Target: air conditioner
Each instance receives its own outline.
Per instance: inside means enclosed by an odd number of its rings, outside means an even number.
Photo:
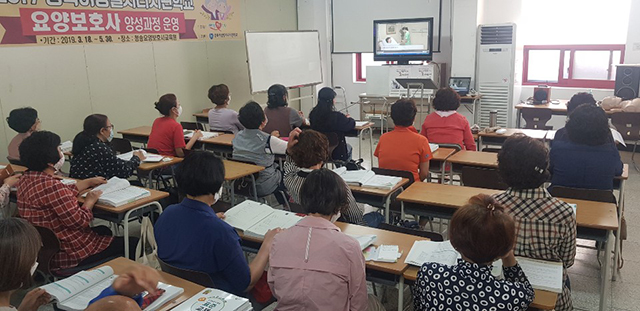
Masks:
[[[489,125],[490,112],[495,109],[498,113],[497,124],[503,127],[513,127],[512,121],[514,97],[515,61],[516,39],[516,24],[502,24],[480,25],[478,29],[476,72],[476,89],[482,96],[480,103],[480,113],[479,126],[484,127]]]

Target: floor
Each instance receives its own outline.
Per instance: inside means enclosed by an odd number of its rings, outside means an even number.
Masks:
[[[640,210],[638,206],[640,199],[640,174],[634,170],[630,160],[631,152],[621,152],[623,162],[630,164],[629,180],[626,185],[626,207],[625,216],[628,226],[628,240],[623,243],[623,250],[624,266],[621,270],[616,281],[611,283],[611,289],[607,296],[609,310],[640,310],[640,303],[636,295],[640,295]],[[568,270],[571,280],[574,305],[575,310],[598,310],[599,302],[599,290],[600,272],[595,250],[587,249],[578,247],[574,266]],[[387,287],[384,304],[387,310],[397,310],[397,289]],[[370,167],[371,163],[368,140],[363,140],[362,155],[365,167]],[[405,310],[413,310],[409,288],[405,289]],[[354,147],[354,158],[358,158],[358,138],[348,138],[348,142]],[[25,291],[19,291],[12,298],[12,302],[17,305],[24,295]],[[579,240],[578,244],[593,246],[592,242]],[[51,306],[44,306],[38,310],[52,310]],[[379,295],[383,292],[382,286],[378,286],[377,291]],[[273,310],[274,304],[264,310]],[[379,134],[374,136],[374,149],[375,147],[375,139]],[[368,291],[372,292],[371,284]],[[640,163],[640,158],[635,160]]]

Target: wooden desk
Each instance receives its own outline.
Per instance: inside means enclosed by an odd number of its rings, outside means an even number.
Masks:
[[[25,172],[29,169],[27,167],[19,165],[7,163],[0,163],[0,165],[4,166],[11,165],[11,168],[12,166],[14,172]]]
[[[357,126],[353,129],[359,134],[357,135],[359,142],[358,140],[359,153],[358,157],[362,159],[362,144],[363,136],[365,132],[368,132],[369,135],[368,135],[370,146],[371,167],[375,166],[374,165],[374,158],[373,139],[372,134],[374,122],[369,122],[361,126]]]
[[[123,139],[130,140],[128,141],[146,144],[150,135],[152,127],[150,126],[141,126],[139,127],[133,128],[125,130],[119,131],[117,132],[122,135]]]
[[[370,204],[377,207],[383,207],[385,210],[385,222],[389,224],[390,208],[391,202],[391,198],[393,194],[404,189],[403,187],[409,183],[409,179],[405,178],[401,178],[403,179],[390,190],[369,188],[365,187],[355,186],[349,186],[357,202],[366,203]]]
[[[231,195],[231,206],[235,206],[235,182],[239,179],[246,177],[250,177],[252,185],[252,190],[254,195],[253,199],[256,201],[258,200],[257,195],[256,182],[254,174],[258,173],[266,168],[261,166],[245,163],[229,160],[222,160],[225,168],[225,183],[229,187]]]
[[[203,144],[205,149],[220,153],[230,158],[233,150],[233,146],[232,142],[235,136],[234,134],[221,134],[221,135],[200,141],[198,142]]]
[[[540,140],[544,140],[547,135],[548,130],[529,129],[507,128],[505,134],[499,134],[494,132],[490,132],[480,131],[478,134],[478,150],[482,150],[483,139],[489,141],[493,143],[502,144],[506,139],[515,134],[520,133],[535,139]]]
[[[458,164],[468,166],[473,166],[493,168],[498,168],[497,153],[492,152],[470,151],[462,150],[447,159],[448,163]]]
[[[203,110],[204,111],[199,113],[195,113],[192,115],[196,118],[196,122],[204,124],[207,126],[209,125],[208,112]]]
[[[204,289],[204,287],[165,272],[159,271],[162,278],[161,282],[184,289],[184,292],[178,297],[164,305],[159,310],[163,311],[172,309],[184,301],[185,301]],[[129,268],[133,266],[142,265],[123,257],[119,257],[103,264],[97,267],[109,266],[114,269],[114,274],[119,275],[126,271]]]
[[[451,156],[457,152],[457,149],[451,148],[447,148],[439,147],[436,151],[432,153],[432,158],[431,160],[434,166],[439,165],[440,183],[444,183],[445,173],[446,175],[446,170],[445,166],[446,164],[446,160]],[[430,162],[430,166],[432,165]]]
[[[551,103],[536,105],[521,103],[514,106],[517,112],[516,127],[521,128],[522,110],[529,109],[547,109],[552,111],[552,115],[567,115],[567,106],[568,100],[559,100],[560,104],[551,104]],[[605,113],[609,116],[619,111],[612,110],[605,110]]]
[[[530,306],[531,307],[544,310],[551,310],[555,308],[556,303],[558,294],[552,292],[535,289],[534,288],[535,296],[534,300]],[[409,266],[403,274],[405,280],[413,282],[417,279],[417,274],[419,270],[419,267],[413,266]]]

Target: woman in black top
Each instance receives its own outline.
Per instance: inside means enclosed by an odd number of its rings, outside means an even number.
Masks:
[[[141,151],[134,151],[132,157],[129,161],[125,161],[117,157],[112,149],[108,144],[113,138],[114,132],[114,127],[111,123],[106,115],[100,114],[94,114],[85,118],[82,132],[78,133],[74,139],[72,151],[73,157],[71,161],[70,177],[74,178],[83,179],[100,176],[108,179],[112,177],[127,178],[134,174],[141,161],[146,159]]]
[[[324,133],[336,133],[338,137],[338,144],[332,154],[332,159],[346,161],[352,159],[352,147],[346,141],[345,134],[355,129],[355,120],[347,115],[342,114],[341,112],[335,111],[335,102],[336,92],[332,89],[328,87],[323,87],[318,94],[318,104],[314,107],[309,116],[312,129]]]

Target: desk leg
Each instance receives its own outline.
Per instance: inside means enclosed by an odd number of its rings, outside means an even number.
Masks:
[[[129,255],[129,228],[130,216],[132,212],[142,209],[148,206],[155,205],[156,209],[157,209],[159,214],[163,213],[162,206],[157,202],[152,202],[150,203],[128,211],[125,215],[123,221],[124,221],[123,225],[124,229],[124,254],[125,258],[130,258]]]
[[[605,305],[607,304],[606,293],[608,292],[609,282],[609,271],[611,271],[609,266],[611,263],[611,239],[610,235],[613,233],[611,231],[607,230],[606,240],[604,253],[603,266],[601,275],[600,298],[599,310],[602,311],[610,309]]]
[[[358,131],[358,139],[359,153],[358,157],[361,158],[362,158],[362,134],[365,130],[366,129],[361,129],[363,130]]]
[[[482,136],[478,136],[478,144],[477,148],[478,147],[477,151],[482,151]]]
[[[232,180],[230,183],[231,185],[231,189],[230,194],[231,192],[231,197],[230,202],[231,200],[231,205],[232,207],[235,206],[235,184],[236,180]]]
[[[398,286],[398,311],[403,311],[404,303],[404,278],[401,274],[400,276]]]
[[[441,167],[441,171],[440,184],[444,184],[444,180],[446,172],[445,170],[446,166],[446,160],[444,161],[442,161]]]
[[[400,202],[401,206],[401,221],[404,221],[405,217],[404,208],[404,201],[402,201]]]
[[[620,234],[621,233],[620,229],[622,225],[622,218],[624,215],[624,196],[625,180],[621,180],[618,198],[618,207],[619,211],[618,220],[618,228],[617,233],[615,238],[614,253],[614,262],[612,272],[612,281],[616,281],[617,278],[618,264],[620,254],[619,253],[621,247],[621,243]]]
[[[374,167],[374,156],[373,143],[373,139],[372,134],[373,130],[372,127],[369,127],[368,129],[369,137],[370,149],[371,163],[371,167]]]
[[[149,172],[148,179],[147,188],[152,189],[153,189],[153,183],[152,178],[153,170],[150,170]]]
[[[521,124],[521,113],[522,109],[517,109],[517,115],[516,124],[516,128],[520,128]]]
[[[477,99],[474,99],[473,102],[473,120],[474,124],[477,124],[476,109]]]
[[[385,221],[388,225],[390,222],[390,208],[391,198],[392,194],[389,194],[386,199],[385,204]]]
[[[251,177],[252,183],[252,188],[254,196],[254,199],[257,203],[258,199],[257,189],[255,177],[252,173]]]

